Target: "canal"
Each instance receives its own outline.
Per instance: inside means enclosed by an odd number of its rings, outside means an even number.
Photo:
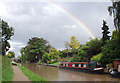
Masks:
[[[120,81],[120,79],[110,77],[112,76],[108,74],[91,74],[80,72],[68,70],[58,69],[60,68],[54,67],[46,66],[34,64],[23,64],[21,65],[28,69],[37,74],[41,77],[44,78],[49,81]]]

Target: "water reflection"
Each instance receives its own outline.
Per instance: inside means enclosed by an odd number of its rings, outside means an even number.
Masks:
[[[113,79],[110,75],[102,74],[91,74],[80,72],[68,70],[58,69],[60,68],[54,67],[46,66],[34,64],[23,64],[21,65],[27,68],[33,72],[37,74],[41,77],[44,78],[49,81],[120,81],[120,79],[114,78]]]

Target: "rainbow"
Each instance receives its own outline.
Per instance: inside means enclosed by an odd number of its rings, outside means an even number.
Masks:
[[[59,6],[54,3],[51,2],[47,0],[48,4],[49,3],[58,9],[63,12],[68,16],[72,18],[76,23],[80,25],[80,27],[81,27],[89,34],[92,39],[95,39],[95,37],[87,27],[79,20],[68,11]]]

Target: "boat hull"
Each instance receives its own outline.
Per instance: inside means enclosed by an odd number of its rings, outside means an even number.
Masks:
[[[67,67],[59,67],[60,69],[64,69],[76,71],[81,72],[88,73],[92,73],[97,74],[95,73],[99,74],[97,73],[104,74],[104,71],[102,70],[98,70],[94,71],[96,70],[92,70],[88,68],[79,68]]]

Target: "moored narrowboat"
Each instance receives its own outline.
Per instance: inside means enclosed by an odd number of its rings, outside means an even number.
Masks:
[[[76,71],[89,72],[103,72],[103,67],[101,67],[99,63],[95,61],[90,61],[92,62],[60,62],[59,64],[59,68],[66,69],[71,69]]]
[[[114,67],[109,70],[110,74],[115,77],[119,77],[120,79],[120,59],[115,59],[114,62]]]

